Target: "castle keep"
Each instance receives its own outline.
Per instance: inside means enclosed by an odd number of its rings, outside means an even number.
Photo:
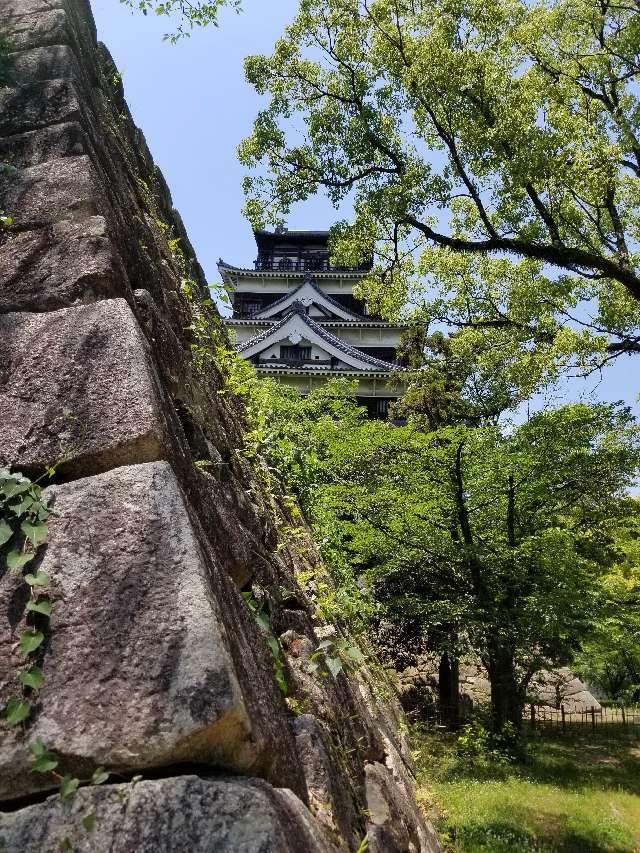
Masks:
[[[306,394],[330,377],[344,377],[358,380],[358,401],[367,407],[372,417],[386,417],[389,402],[400,394],[399,385],[388,380],[401,369],[396,360],[401,328],[385,322],[378,316],[367,314],[364,302],[354,296],[354,286],[371,268],[371,262],[357,268],[334,267],[330,264],[327,231],[291,231],[280,229],[273,232],[255,231],[258,254],[252,269],[234,267],[221,260],[218,266],[224,283],[232,294],[233,315],[226,324],[235,332],[239,354],[254,364],[259,374],[273,377],[297,388],[301,393]]]

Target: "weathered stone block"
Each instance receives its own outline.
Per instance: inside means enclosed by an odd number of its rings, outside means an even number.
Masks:
[[[124,300],[106,300],[98,303],[44,314],[19,313],[0,315],[0,464],[18,466],[34,474],[59,461],[59,470],[67,475],[82,476],[126,464],[146,462],[166,458],[163,422],[154,376],[148,363],[144,339],[130,309]]]
[[[296,718],[294,725],[297,750],[303,770],[308,793],[310,807],[318,820],[333,834],[347,841],[351,848],[357,849],[363,835],[362,819],[356,811],[357,793],[348,786],[355,780],[345,778],[336,764],[329,733],[319,720],[309,713]]]
[[[369,843],[368,850],[372,853],[442,853],[442,848],[433,829],[425,820],[411,792],[398,783],[391,771],[382,764],[376,763],[366,766],[366,785],[367,807],[369,817],[368,832]]]
[[[24,231],[9,230],[0,236],[0,314],[12,311],[50,311],[72,306],[78,303],[89,303],[102,299],[125,296],[129,293],[129,283],[122,261],[115,251],[103,217],[91,217],[81,222],[64,221]]]
[[[0,138],[0,161],[10,165],[11,176],[19,174],[19,170],[44,163],[49,160],[85,154],[89,151],[88,141],[80,124],[76,122],[65,122],[51,127],[30,131],[12,136]]]
[[[266,742],[249,717],[228,648],[217,602],[213,599],[206,563],[196,539],[177,481],[168,462],[123,467],[101,475],[50,488],[45,493],[53,508],[48,541],[40,569],[51,578],[51,597],[55,602],[41,662],[45,679],[29,729],[3,734],[0,746],[0,799],[12,799],[35,789],[55,786],[55,779],[29,772],[28,743],[37,737],[62,757],[62,771],[86,776],[96,764],[129,771],[193,761],[247,772],[259,763]],[[4,702],[13,689],[21,657],[13,645],[24,624],[24,583],[14,577],[3,587],[0,614],[0,697]]]
[[[39,12],[35,14],[11,15],[3,19],[3,33],[14,51],[23,50],[36,47],[66,43],[69,39],[68,17],[65,10],[58,8]]]
[[[207,779],[194,776],[181,776],[163,780],[80,790],[66,806],[55,797],[12,814],[0,815],[0,840],[5,853],[57,853],[66,837],[75,853],[129,853],[147,851],[155,853],[337,853],[337,848],[328,842],[305,807],[290,791],[276,789],[257,780]],[[82,827],[82,819],[88,814],[95,814],[95,828],[89,833]]]
[[[39,13],[41,14],[53,9],[67,9],[67,0],[19,0],[19,9],[16,0],[0,0],[0,15],[5,19],[9,19],[13,17],[20,17],[25,15]]]
[[[70,80],[61,79],[33,82],[19,88],[15,87],[0,89],[0,136],[12,135],[64,122],[79,122],[81,115],[80,105],[75,84]]]
[[[75,157],[64,157],[22,169],[0,181],[0,200],[4,209],[10,211],[17,224],[34,222],[53,223],[65,220],[80,221],[90,216],[104,214],[106,207],[106,202],[98,173],[87,155]]]
[[[11,54],[11,61],[9,73],[10,82],[15,85],[41,80],[68,79],[81,79],[82,73],[74,52],[67,44],[38,47]]]

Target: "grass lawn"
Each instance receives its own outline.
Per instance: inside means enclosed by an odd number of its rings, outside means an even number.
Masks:
[[[456,853],[516,853],[534,851],[549,853],[636,853],[640,850],[640,741],[627,733],[570,735],[542,734],[532,740],[531,757],[523,764],[503,764],[489,760],[463,759],[456,751],[456,737],[415,727],[412,733],[419,787],[419,797],[439,831],[445,848]]]

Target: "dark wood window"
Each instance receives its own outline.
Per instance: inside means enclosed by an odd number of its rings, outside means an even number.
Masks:
[[[299,361],[311,359],[311,346],[287,345],[281,345],[280,350],[280,358],[293,361]]]

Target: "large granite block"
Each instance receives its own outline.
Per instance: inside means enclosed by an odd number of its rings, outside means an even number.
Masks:
[[[59,8],[53,8],[34,13],[9,15],[3,18],[3,33],[13,51],[23,50],[38,47],[67,43],[70,39],[69,25],[66,10]]]
[[[11,54],[11,60],[9,72],[10,82],[15,85],[41,80],[68,79],[82,80],[82,72],[76,56],[72,48],[65,44],[37,47]]]
[[[62,157],[22,169],[0,181],[0,202],[4,210],[9,211],[18,225],[32,222],[53,223],[65,220],[80,221],[90,216],[105,213],[106,203],[98,174],[87,154],[75,157]]]
[[[366,793],[368,817],[368,850],[372,853],[432,853],[443,853],[442,847],[433,828],[425,819],[413,795],[413,791],[401,784],[390,769],[379,763],[366,765]]]
[[[30,14],[43,14],[55,9],[66,9],[68,5],[67,0],[0,0],[0,16],[5,20]]]
[[[326,839],[308,811],[290,791],[275,789],[259,780],[205,779],[195,776],[182,776],[174,778],[98,788],[84,788],[65,806],[55,797],[12,814],[0,815],[0,840],[6,853],[59,853],[65,838],[76,853],[228,853],[338,853],[337,848]],[[95,815],[95,827],[91,832],[85,831],[82,821],[87,815]]]
[[[9,230],[0,236],[0,314],[13,311],[51,311],[71,306],[77,303],[89,303],[102,299],[125,296],[130,293],[129,281],[123,264],[108,234],[104,217],[91,217],[81,222],[64,221],[23,231]]]
[[[40,165],[48,161],[64,157],[81,155],[86,153],[90,150],[88,140],[81,125],[76,122],[65,122],[49,127],[2,138],[0,136],[0,162],[9,163],[11,175],[18,175],[20,171],[28,167]]]
[[[20,313],[0,315],[0,464],[17,466],[33,474],[56,462],[61,473],[74,476],[91,474],[121,465],[152,461],[167,457],[160,404],[154,375],[149,365],[144,338],[127,303],[120,299],[43,314]]]
[[[37,736],[61,758],[61,771],[87,777],[97,764],[123,771],[192,762],[247,772],[262,763],[261,749],[278,750],[279,746],[266,740],[248,714],[232,661],[217,601],[213,597],[205,559],[197,541],[177,481],[168,462],[123,467],[101,475],[50,488],[45,493],[53,509],[47,546],[40,569],[51,578],[51,597],[55,602],[41,662],[45,680],[28,728],[3,732],[0,742],[0,801],[15,798],[37,789],[56,787],[55,778],[31,773],[28,746]],[[15,692],[21,657],[14,644],[25,623],[24,582],[12,576],[3,583],[0,610],[0,700]]]
[[[8,136],[64,122],[76,122],[80,120],[81,111],[77,88],[71,80],[58,79],[33,82],[21,87],[0,88],[0,135]]]

